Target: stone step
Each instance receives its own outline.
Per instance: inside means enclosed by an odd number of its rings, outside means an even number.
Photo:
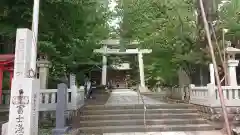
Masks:
[[[104,133],[104,135],[227,135],[221,131],[217,130],[209,130],[207,131],[170,131],[160,132],[162,131],[154,132],[133,132],[117,133]],[[81,135],[83,134],[77,133],[77,130],[73,130],[72,134],[75,135]],[[90,134],[92,133],[86,134],[86,133],[83,135],[99,135],[99,134]],[[100,135],[103,135],[101,133]]]
[[[80,127],[93,127],[110,126],[119,126],[136,125],[144,125],[144,120],[142,119],[137,119],[133,120],[134,119],[130,120],[100,120],[84,121],[80,121]],[[146,119],[146,125],[170,125],[193,124],[205,124],[207,123],[206,120],[202,119]]]
[[[88,115],[80,116],[80,120],[121,120],[138,119],[143,119],[144,117],[144,115],[142,114],[117,114],[113,115]],[[164,113],[160,114],[146,114],[146,119],[194,119],[200,117],[200,115],[196,113],[187,113],[181,114],[167,113]]]
[[[90,110],[108,110],[112,109],[116,110],[119,109],[117,110],[126,109],[143,109],[144,105],[143,104],[139,104],[131,105],[124,104],[122,105],[89,105],[85,106],[84,110],[85,109]],[[193,105],[185,104],[149,104],[145,106],[148,108],[146,109],[161,109],[159,108],[164,109],[179,109],[194,108],[194,106]]]
[[[142,96],[153,97],[157,97],[166,96],[166,93],[141,93]]]
[[[78,133],[76,134],[86,134],[93,133],[91,134],[98,133],[96,134],[107,133],[118,133],[135,132],[155,132],[162,131],[160,132],[167,131],[202,131],[213,130],[212,126],[208,124],[184,124],[180,125],[159,125],[147,126],[146,129],[144,125],[126,126],[110,126],[92,127],[83,127],[78,129]]]
[[[129,109],[113,110],[82,110],[84,111],[80,113],[83,115],[100,115],[117,114],[142,114],[144,113],[144,109],[143,108],[141,109]],[[185,108],[187,109],[183,108],[185,109],[148,109],[146,110],[146,114],[152,114],[156,113],[158,114],[165,113],[196,113],[197,111],[197,109],[193,109],[189,108],[191,109]]]

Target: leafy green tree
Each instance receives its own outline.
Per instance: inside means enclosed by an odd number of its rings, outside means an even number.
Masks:
[[[232,1],[227,1],[219,7],[219,22],[218,29],[219,33],[221,33],[223,29],[228,29],[228,31],[226,34],[226,40],[228,40],[232,41],[233,44],[239,48],[240,42],[239,43],[240,31],[240,1],[236,0],[230,0]],[[222,34],[219,34],[218,38],[219,40],[222,39]]]
[[[191,74],[193,65],[206,62],[208,56],[204,57],[205,52],[198,47],[196,45],[197,38],[198,36],[196,20],[197,17],[194,13],[196,9],[195,4],[192,0],[185,0],[181,1],[177,0],[165,0],[161,1],[155,0],[130,0],[132,1],[125,0],[121,0],[118,8],[119,16],[123,16],[121,24],[125,24],[124,29],[127,29],[124,34],[125,38],[132,39],[138,39],[141,43],[139,47],[150,48],[153,50],[152,54],[145,57],[145,69],[147,72],[147,77],[149,81],[149,84],[156,84],[156,82],[175,84],[177,80],[175,79],[177,75],[177,70],[182,67]]]
[[[78,67],[79,63],[83,63],[92,62],[98,61],[98,59],[93,53],[93,49],[99,46],[99,41],[104,39],[108,37],[109,31],[109,27],[107,23],[110,13],[107,6],[105,1],[93,0],[83,0],[67,1],[61,0],[57,1],[51,0],[45,0],[41,2],[40,6],[39,29],[39,40],[38,44],[39,48],[39,52],[47,55],[52,63],[52,67],[50,72],[52,77],[56,77],[62,72],[71,72],[75,73],[78,72],[76,67]],[[0,3],[0,42],[7,45],[10,44],[14,44],[15,40],[16,28],[31,28],[32,16],[32,11],[33,1],[25,0],[17,0],[13,1],[5,0],[1,0]]]

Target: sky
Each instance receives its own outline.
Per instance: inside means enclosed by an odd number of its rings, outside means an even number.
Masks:
[[[117,4],[115,0],[109,0],[109,7],[112,12],[115,8]]]
[[[118,22],[119,24],[120,20],[119,18],[114,18],[116,19],[113,19],[109,21],[109,25],[112,27],[116,27],[115,28],[119,27]],[[114,11],[116,6],[117,6],[117,4],[115,0],[109,0],[109,5],[108,5],[110,10],[113,11]]]

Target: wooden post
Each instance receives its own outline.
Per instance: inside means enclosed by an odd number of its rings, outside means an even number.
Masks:
[[[204,23],[204,27],[206,34],[208,43],[210,50],[210,52],[212,60],[215,73],[216,80],[219,94],[221,105],[222,109],[225,122],[225,124],[227,131],[228,135],[232,135],[229,123],[227,111],[223,95],[223,91],[221,86],[219,74],[217,70],[217,67],[216,60],[213,47],[211,39],[210,31],[209,30],[209,26],[207,21],[205,12],[203,2],[204,1],[200,0],[200,5],[202,17]]]
[[[11,90],[13,76],[13,70],[11,70],[9,71],[10,75],[10,77],[9,86]]]
[[[4,68],[0,67],[0,104],[2,104],[2,89],[3,75],[3,69]]]

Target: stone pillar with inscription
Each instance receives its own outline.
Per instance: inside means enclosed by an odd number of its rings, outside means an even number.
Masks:
[[[12,83],[11,92],[10,105],[9,114],[8,131],[7,135],[38,135],[38,121],[39,103],[39,99],[40,81],[37,79],[35,79],[35,73],[30,68],[30,63],[31,53],[32,41],[32,32],[28,29],[23,28],[17,29],[16,42],[15,52],[14,71],[14,77]]]
[[[67,110],[67,84],[62,81],[62,83],[58,84],[57,98],[56,113],[56,128],[52,130],[53,134],[54,135],[62,135],[66,133],[67,131],[68,133],[69,127],[65,127],[66,125],[66,119],[65,115]]]

